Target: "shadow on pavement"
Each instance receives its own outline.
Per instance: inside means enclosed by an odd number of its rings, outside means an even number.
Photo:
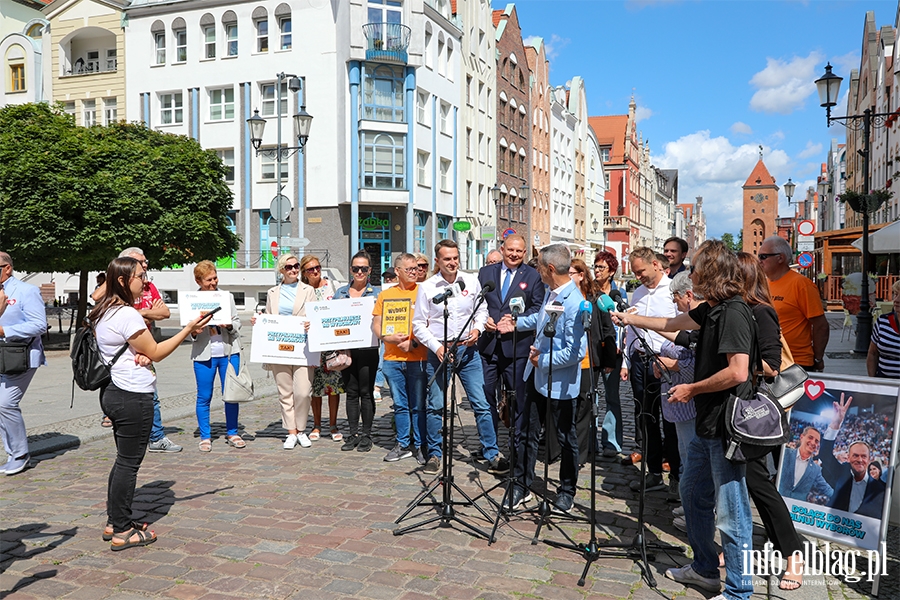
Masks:
[[[51,526],[46,523],[23,524],[14,528],[0,530],[0,573],[5,572],[14,561],[21,560],[28,560],[38,555],[54,549],[75,536],[79,528],[75,527],[59,531],[47,531]],[[1,599],[28,586],[41,579],[52,578],[58,574],[58,570],[47,564],[45,569],[43,565],[28,576],[21,579],[8,589],[0,590]],[[31,548],[26,544],[26,540],[30,542]]]
[[[226,490],[233,489],[234,486],[223,487],[208,491],[182,497],[176,497],[172,488],[176,482],[171,480],[158,480],[144,484],[135,490],[132,508],[136,521],[152,524],[166,516],[175,502],[195,499],[207,495],[213,495]]]

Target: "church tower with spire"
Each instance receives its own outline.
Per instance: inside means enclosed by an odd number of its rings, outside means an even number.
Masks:
[[[777,233],[778,195],[779,188],[763,162],[762,146],[760,146],[759,159],[753,170],[743,186],[743,215],[742,246],[743,251],[757,255],[764,239]]]

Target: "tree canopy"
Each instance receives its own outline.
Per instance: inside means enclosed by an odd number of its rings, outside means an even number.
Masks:
[[[732,233],[724,233],[721,238],[722,242],[733,252],[738,252],[742,250],[741,234],[739,234],[739,238],[736,242]]]

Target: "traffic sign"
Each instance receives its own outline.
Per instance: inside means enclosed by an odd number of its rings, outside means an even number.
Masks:
[[[270,204],[270,211],[271,215],[280,221],[284,221],[288,219],[292,210],[291,200],[286,196],[282,194],[277,194],[272,200]]]
[[[800,254],[798,258],[798,263],[800,267],[805,268],[812,266],[813,262],[813,255],[807,252],[803,252],[805,253]]]
[[[797,250],[802,253],[805,252],[810,252],[814,251],[814,247],[815,243],[811,238],[810,240],[798,240],[797,245]]]
[[[503,231],[502,238],[505,240],[507,237],[516,233],[516,230],[512,228],[509,228]]]
[[[271,251],[272,255],[274,258],[278,258],[279,254],[279,249],[278,242],[276,241],[272,241],[271,244]]]
[[[802,220],[797,226],[797,230],[800,235],[805,236],[810,236],[814,234],[816,229],[815,224],[812,220]]]
[[[303,237],[286,237],[282,239],[282,245],[286,246],[303,248],[310,244],[310,239]]]

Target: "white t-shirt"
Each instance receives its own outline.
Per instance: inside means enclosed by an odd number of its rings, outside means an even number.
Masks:
[[[138,310],[131,307],[123,307],[109,309],[95,327],[95,334],[102,357],[108,364],[129,338],[147,328],[145,323]],[[152,365],[145,367],[136,365],[134,352],[130,345],[110,369],[113,383],[120,389],[138,393],[153,393],[156,389],[156,375]]]

